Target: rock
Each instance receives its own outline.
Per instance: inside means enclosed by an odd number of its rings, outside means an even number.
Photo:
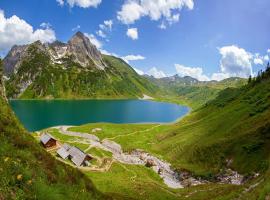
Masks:
[[[187,171],[181,171],[180,174],[179,178],[181,179],[179,180],[184,180],[190,178],[191,177],[191,173]]]
[[[94,133],[102,131],[102,129],[100,128],[94,128],[94,130],[93,128],[91,132]]]
[[[141,160],[145,160],[146,159],[146,155],[145,154],[141,154],[140,157]]]
[[[96,46],[92,44],[87,36],[80,32],[77,32],[68,42],[67,49],[67,53],[73,56],[74,61],[78,63],[84,67],[91,65],[91,62],[96,65],[96,67],[103,70],[106,66],[102,60],[102,56],[100,52],[96,47]]]
[[[122,149],[120,145],[112,141],[108,140],[104,140],[103,142],[102,140],[102,145],[109,149],[111,152],[115,153],[120,154],[122,153]]]
[[[156,166],[156,164],[154,160],[152,159],[147,159],[145,166],[147,167],[151,167]]]
[[[159,167],[158,172],[159,175],[163,173],[163,169],[160,168]]]
[[[237,173],[237,172],[230,169],[226,169],[223,173],[218,175],[217,177],[218,181],[220,181],[222,183],[237,185],[241,185],[244,179],[244,176]]]

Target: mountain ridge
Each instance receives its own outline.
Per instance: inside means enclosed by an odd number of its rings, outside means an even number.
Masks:
[[[145,94],[149,95],[154,93],[156,87],[149,81],[145,78],[138,75],[132,67],[119,58],[102,54],[90,41],[83,33],[77,32],[66,44],[58,41],[51,44],[43,44],[38,41],[26,46],[15,46],[4,59],[5,75],[9,77],[6,82],[7,94],[8,98],[21,98],[26,99],[37,98],[41,99],[70,98],[137,98],[141,97]]]

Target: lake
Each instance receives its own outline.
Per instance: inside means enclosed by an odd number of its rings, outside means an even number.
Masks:
[[[105,122],[112,123],[163,123],[172,122],[187,114],[190,108],[184,106],[168,103],[157,102],[145,100],[47,100],[10,100],[10,104],[19,119],[28,131],[35,131],[54,126],[63,125],[79,125],[89,123]]]

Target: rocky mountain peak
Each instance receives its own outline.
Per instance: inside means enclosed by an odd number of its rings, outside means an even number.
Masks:
[[[68,42],[68,52],[74,56],[75,57],[75,61],[82,65],[82,66],[86,66],[89,64],[89,60],[90,60],[99,68],[104,69],[105,66],[102,60],[102,56],[100,52],[96,47],[96,46],[92,44],[87,36],[86,36],[81,32],[77,32]]]
[[[75,37],[86,38],[86,36],[80,31],[78,31],[78,33],[77,31],[73,37]]]
[[[19,66],[23,58],[25,57],[28,46],[29,45],[19,45],[21,46],[16,45],[14,46],[13,46],[7,55],[4,59],[3,61],[4,69],[4,74],[9,75],[13,73],[14,73]]]
[[[81,32],[77,32],[67,43],[65,43],[58,41],[48,44],[44,44],[40,41],[37,41],[31,44],[27,45],[14,45],[6,56],[3,61],[4,65],[4,71],[5,75],[9,76],[14,73],[16,73],[22,61],[31,56],[31,49],[33,49],[29,47],[34,47],[35,52],[39,52],[50,56],[52,63],[62,64],[64,58],[69,57],[76,63],[80,64],[83,67],[91,67],[96,68],[101,70],[105,69],[106,65],[102,59],[102,55],[98,49],[90,41],[88,37]]]

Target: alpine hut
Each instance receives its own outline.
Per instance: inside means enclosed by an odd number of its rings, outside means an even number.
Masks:
[[[57,140],[49,134],[47,133],[46,133],[42,135],[40,139],[41,144],[46,148],[49,148],[54,147],[58,144],[56,144],[57,142]]]
[[[88,162],[92,159],[92,157],[85,153],[81,150],[78,148],[73,146],[73,147],[70,148],[68,152],[69,152],[69,156],[71,160],[75,165],[79,167],[80,166],[87,166],[91,163]]]
[[[60,157],[64,159],[69,158],[67,157],[71,154],[69,154],[69,150],[71,147],[71,146],[67,144],[63,144],[61,148],[57,150],[57,153]]]

